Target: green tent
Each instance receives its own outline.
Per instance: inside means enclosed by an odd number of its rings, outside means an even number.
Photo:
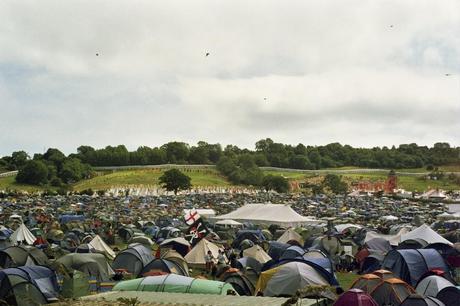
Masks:
[[[95,277],[99,281],[108,281],[114,273],[107,261],[106,257],[102,254],[94,253],[72,253],[63,256],[56,260],[55,264],[64,266],[67,273],[71,274],[73,270],[76,270],[84,273],[91,277]]]
[[[113,291],[139,291],[181,293],[207,294],[218,295],[227,295],[229,290],[236,292],[231,284],[217,281],[199,279],[173,274],[167,274],[169,275],[153,276],[120,282],[113,289]]]

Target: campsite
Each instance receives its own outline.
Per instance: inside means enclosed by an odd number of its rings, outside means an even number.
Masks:
[[[82,195],[4,194],[0,200],[1,210],[0,271],[2,287],[0,299],[12,305],[31,305],[69,301],[118,301],[123,295],[147,304],[156,301],[184,303],[190,299],[199,304],[209,300],[216,305],[264,304],[276,305],[354,305],[352,301],[362,301],[363,305],[458,305],[460,265],[460,215],[449,211],[449,204],[427,200],[421,201],[374,196],[367,193],[352,192],[347,195],[307,195],[296,193],[280,193],[242,189],[234,192],[197,192],[183,191],[177,194],[140,195],[133,190]]]

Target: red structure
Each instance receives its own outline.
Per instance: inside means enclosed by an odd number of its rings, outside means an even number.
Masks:
[[[397,190],[397,177],[394,171],[392,170],[385,181],[374,181],[376,182],[368,181],[360,181],[353,184],[353,189],[364,192],[380,192],[382,191],[387,194],[393,193],[396,188]]]

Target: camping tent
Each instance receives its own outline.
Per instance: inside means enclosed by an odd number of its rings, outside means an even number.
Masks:
[[[186,276],[188,276],[188,271],[184,270],[182,266],[174,261],[173,261],[166,259],[159,259],[155,258],[142,269],[141,274],[145,276],[149,275],[149,273],[153,273],[162,272],[171,273]]]
[[[295,232],[293,228],[288,228],[283,234],[277,241],[283,243],[288,243],[288,242],[293,240],[298,242],[301,245],[303,245],[303,240],[301,236],[296,232]]]
[[[99,235],[96,235],[88,244],[91,248],[103,254],[108,258],[112,260],[114,259],[116,255],[114,251],[105,243]]]
[[[23,246],[12,246],[0,251],[0,268],[7,268],[23,266],[42,265],[48,265],[48,259],[46,255],[39,249],[35,247],[22,245]]]
[[[15,245],[20,244],[26,244],[31,245],[35,242],[36,238],[26,226],[25,226],[23,222],[10,237],[10,241]]]
[[[436,296],[439,292],[440,291],[446,287],[454,286],[454,284],[448,280],[441,276],[437,275],[430,275],[420,280],[416,287],[416,292],[422,295],[437,297]]]
[[[228,271],[223,275],[222,280],[223,282],[231,284],[237,293],[242,296],[244,295],[247,296],[252,296],[254,293],[255,288],[254,285],[248,277],[242,273],[238,271]]]
[[[56,264],[61,264],[65,267],[66,271],[70,274],[75,270],[82,272],[91,277],[95,277],[101,281],[108,281],[114,273],[107,260],[103,254],[81,253],[72,253],[63,256],[56,260]]]
[[[162,292],[190,293],[201,294],[228,295],[227,294],[229,290],[234,291],[232,285],[223,282],[199,279],[173,274],[167,274],[169,275],[152,276],[125,281],[123,281],[114,286],[113,291],[139,291]]]
[[[126,249],[120,252],[115,258],[113,262],[112,266],[114,270],[119,270],[117,269],[125,270],[130,273],[136,276],[136,277],[140,275],[143,268],[155,258],[152,255],[150,250],[141,244],[133,244]]]
[[[381,268],[392,271],[396,276],[414,286],[422,276],[424,274],[430,270],[435,269],[441,270],[448,273],[449,270],[441,255],[435,249],[420,249],[418,250],[409,249],[405,250],[392,250],[386,255]]]
[[[446,287],[439,292],[436,297],[436,298],[440,300],[447,306],[458,306],[460,299],[460,288],[449,286],[451,287]]]
[[[246,257],[251,257],[255,259],[262,264],[263,264],[271,260],[271,257],[264,251],[262,247],[258,245],[255,245],[243,251],[243,256]]]
[[[374,274],[364,274],[354,281],[354,282],[351,286],[351,288],[360,289],[368,293],[372,292],[381,284],[382,280],[380,277]]]
[[[338,285],[333,275],[317,265],[305,262],[292,261],[262,272],[256,285],[256,292],[263,292],[263,296],[285,296],[294,295],[296,291],[309,285]]]
[[[174,250],[172,249],[170,249],[165,252],[165,253],[161,255],[161,258],[167,259],[168,260],[173,261],[182,267],[183,270],[188,272],[190,270],[189,269],[188,265],[183,256]]]
[[[401,236],[401,241],[410,240],[415,240],[420,239],[426,241],[427,244],[439,243],[443,243],[449,245],[453,245],[451,242],[444,238],[433,230],[428,226],[428,225],[424,224],[419,227]]]
[[[256,224],[275,224],[288,227],[292,227],[309,224],[315,224],[320,221],[309,218],[300,215],[296,212],[288,205],[267,203],[265,204],[247,204],[230,213],[214,217],[216,219],[221,220],[230,219],[242,222],[250,222]]]
[[[185,256],[189,251],[191,247],[190,243],[185,239],[182,237],[176,237],[178,238],[173,238],[167,239],[161,242],[160,246],[170,247],[174,250],[176,251],[183,256]]]
[[[208,251],[212,251],[211,252],[215,259],[216,257],[217,259],[219,249],[220,249],[218,246],[211,242],[205,239],[203,239],[198,242],[190,252],[184,257],[187,263],[191,265],[200,265],[204,266],[205,264],[205,255],[206,257]]]
[[[58,292],[58,286],[56,276],[52,270],[46,267],[36,266],[28,267],[12,268],[0,270],[0,299],[8,303],[8,305],[38,305],[57,300]]]
[[[416,292],[408,284],[401,280],[396,278],[392,278],[382,281],[372,292],[368,292],[376,302],[380,305],[399,305],[411,294]]]
[[[335,306],[348,306],[352,305],[363,306],[378,306],[378,304],[372,299],[373,298],[361,290],[359,289],[350,289],[339,297],[337,301],[332,305]]]
[[[422,296],[418,294],[411,294],[399,305],[402,306],[445,306],[445,304],[439,300],[433,297],[427,296]]]

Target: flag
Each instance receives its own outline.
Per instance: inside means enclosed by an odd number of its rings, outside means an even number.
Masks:
[[[200,216],[196,210],[197,209],[191,209],[184,215],[185,222],[187,225],[191,225],[195,223],[199,218],[200,220]]]
[[[205,224],[203,223],[201,219],[200,219],[190,226],[185,237],[192,246],[192,247],[198,243],[198,242],[209,234],[209,231]]]

